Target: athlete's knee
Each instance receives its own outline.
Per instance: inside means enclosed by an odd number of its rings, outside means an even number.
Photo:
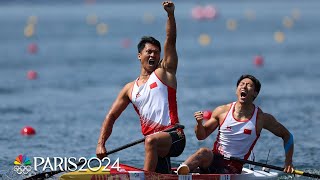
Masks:
[[[157,139],[155,137],[151,136],[147,136],[145,140],[145,147],[146,149],[151,148],[156,148],[157,144]]]
[[[212,151],[208,148],[201,148],[197,151],[197,155],[198,154],[202,156],[207,156],[212,154]]]
[[[208,148],[200,148],[197,152],[197,158],[199,161],[199,167],[204,168],[204,167],[208,167],[211,163],[213,156],[213,155],[212,151]]]

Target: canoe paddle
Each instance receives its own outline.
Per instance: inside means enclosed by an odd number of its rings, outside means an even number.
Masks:
[[[64,172],[64,170],[56,170],[58,171],[44,172],[40,173],[30,177],[23,179],[26,180],[42,180],[51,177],[56,174],[58,174],[62,172]],[[109,155],[127,148],[143,142],[145,141],[145,137],[144,137],[140,139],[117,148],[107,152],[107,155]],[[176,125],[168,129],[161,131],[164,132],[169,132],[173,131],[177,129],[184,129],[184,126],[179,124],[176,124]],[[79,166],[85,163],[85,161],[81,161],[81,162],[76,163],[76,166]],[[75,166],[69,166],[69,168],[73,168]]]
[[[244,163],[255,165],[268,168],[276,170],[283,171],[284,169],[283,167],[279,167],[271,165],[266,164],[253,161],[242,159],[235,157],[225,157],[224,155],[224,159],[238,161]],[[316,178],[320,179],[320,175],[316,174],[313,174],[305,172],[298,170],[294,170],[293,174],[301,175],[304,176],[309,177]]]

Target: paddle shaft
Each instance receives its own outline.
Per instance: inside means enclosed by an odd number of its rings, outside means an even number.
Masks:
[[[145,141],[145,137],[136,141],[122,146],[107,152],[107,155],[114,153],[127,148],[143,142]],[[168,132],[173,131],[180,128],[180,129],[184,129],[184,126],[179,124],[177,124],[171,128],[161,131],[164,132]]]
[[[61,170],[58,170],[56,171],[46,172],[40,173],[30,177],[23,179],[26,180],[40,180],[48,178],[56,174],[58,174],[65,171]],[[122,146],[107,152],[106,155],[109,155],[127,148],[143,142],[145,141],[145,137],[138,140],[128,144]],[[176,124],[176,125],[168,129],[161,131],[162,132],[168,132],[173,131],[177,129],[184,129],[184,126],[179,124]],[[84,165],[85,161],[80,161],[82,162],[76,163],[76,166]],[[73,168],[75,166],[69,166],[69,168]]]
[[[284,170],[284,168],[266,164],[253,161],[242,159],[235,157],[224,157],[225,159],[230,160],[238,161],[244,163],[255,165],[268,168],[277,170],[282,171]],[[320,175],[314,174],[309,173],[298,170],[294,170],[293,174],[294,174],[310,177],[315,178],[319,178],[320,180]]]

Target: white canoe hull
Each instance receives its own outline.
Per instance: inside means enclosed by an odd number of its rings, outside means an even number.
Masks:
[[[260,170],[251,170],[244,167],[242,174],[195,174],[185,175],[165,174],[161,174],[152,172],[144,171],[141,169],[122,164],[120,164],[120,170],[118,171],[114,169],[108,172],[102,172],[103,166],[99,171],[95,172],[88,170],[80,172],[79,171],[71,172],[63,174],[60,178],[62,180],[76,180],[74,179],[81,180],[105,180],[109,179],[126,180],[147,180],[151,179],[164,180],[202,180],[206,179],[219,180],[233,180],[268,179],[277,179],[279,173],[273,172],[267,172]]]

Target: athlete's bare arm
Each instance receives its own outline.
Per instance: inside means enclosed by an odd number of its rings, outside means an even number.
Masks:
[[[164,57],[162,62],[163,66],[166,70],[167,71],[173,74],[175,74],[177,70],[178,58],[176,48],[176,35],[177,37],[176,26],[175,18],[174,14],[175,6],[171,1],[167,1],[163,2],[163,8],[167,11],[168,17],[166,27],[166,39],[164,45]]]
[[[176,36],[177,38],[176,23],[174,13],[175,7],[174,3],[170,1],[163,1],[163,6],[167,13],[168,19],[167,18],[166,29],[166,37],[164,45],[164,56],[159,67],[156,72],[165,83],[171,87],[175,88],[175,90],[177,86],[176,77],[175,77],[177,69],[178,61],[178,57],[176,49]]]
[[[290,132],[280,123],[270,114],[261,112],[259,115],[261,118],[263,122],[263,128],[268,130],[274,134],[275,135],[282,138],[283,139],[284,147],[285,147],[288,142],[290,138]],[[294,146],[292,143],[292,145],[286,153],[285,156],[285,167],[284,171],[289,173],[293,171],[292,158],[293,156]]]
[[[106,116],[101,128],[100,134],[97,145],[96,152],[97,157],[101,159],[106,156],[107,150],[106,152],[105,144],[110,135],[111,135],[114,123],[116,120],[120,115],[126,108],[130,102],[129,94],[134,82],[131,82],[124,86],[125,87],[121,90]]]
[[[203,140],[207,138],[219,125],[219,121],[223,116],[228,110],[228,106],[226,105],[222,105],[213,110],[212,114],[210,119],[208,120],[203,124],[203,112],[196,112],[195,115],[194,115],[197,121],[197,125],[195,127],[195,133],[198,140]]]

